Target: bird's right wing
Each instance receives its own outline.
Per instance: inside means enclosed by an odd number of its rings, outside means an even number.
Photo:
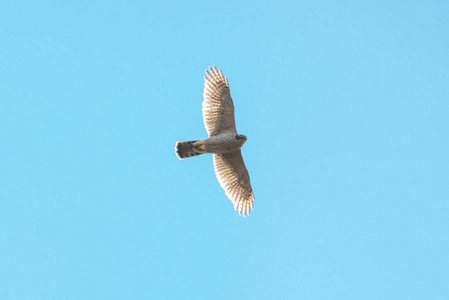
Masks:
[[[230,92],[228,81],[223,75],[221,69],[218,71],[215,66],[206,71],[205,84],[203,96],[204,100],[202,105],[203,119],[209,136],[213,136],[221,133],[228,132],[237,133],[234,114],[234,107]]]
[[[242,157],[241,150],[228,153],[216,153],[213,155],[214,167],[217,178],[221,186],[225,191],[226,194],[232,202],[236,211],[238,207],[239,214],[250,215],[250,210],[254,208],[253,202],[254,200],[254,194],[250,182],[250,178]]]

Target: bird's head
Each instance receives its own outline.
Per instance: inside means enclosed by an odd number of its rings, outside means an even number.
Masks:
[[[236,140],[238,144],[242,146],[247,140],[247,137],[244,135],[240,134],[236,134],[235,136],[235,140]]]

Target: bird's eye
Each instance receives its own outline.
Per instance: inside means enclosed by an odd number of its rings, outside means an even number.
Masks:
[[[236,135],[235,138],[236,140],[240,140],[240,136],[238,135]]]

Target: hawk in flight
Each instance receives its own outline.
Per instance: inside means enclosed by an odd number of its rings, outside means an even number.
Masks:
[[[179,159],[183,159],[207,153],[213,153],[213,160],[215,172],[219,183],[238,211],[240,215],[250,215],[250,210],[253,209],[254,194],[250,182],[250,178],[246,167],[243,160],[242,154],[240,149],[247,140],[247,136],[237,133],[235,121],[233,99],[232,101],[228,80],[223,75],[221,68],[219,71],[215,66],[206,71],[205,84],[203,96],[204,100],[202,106],[203,118],[209,138],[195,141],[177,142],[175,148],[176,154]]]

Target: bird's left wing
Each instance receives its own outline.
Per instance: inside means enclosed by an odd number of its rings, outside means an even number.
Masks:
[[[233,203],[236,210],[238,209],[239,214],[250,215],[250,210],[254,208],[253,202],[254,200],[254,194],[250,182],[250,178],[242,157],[241,150],[228,153],[217,153],[213,155],[214,167],[217,178],[221,186],[225,191],[226,194]]]

